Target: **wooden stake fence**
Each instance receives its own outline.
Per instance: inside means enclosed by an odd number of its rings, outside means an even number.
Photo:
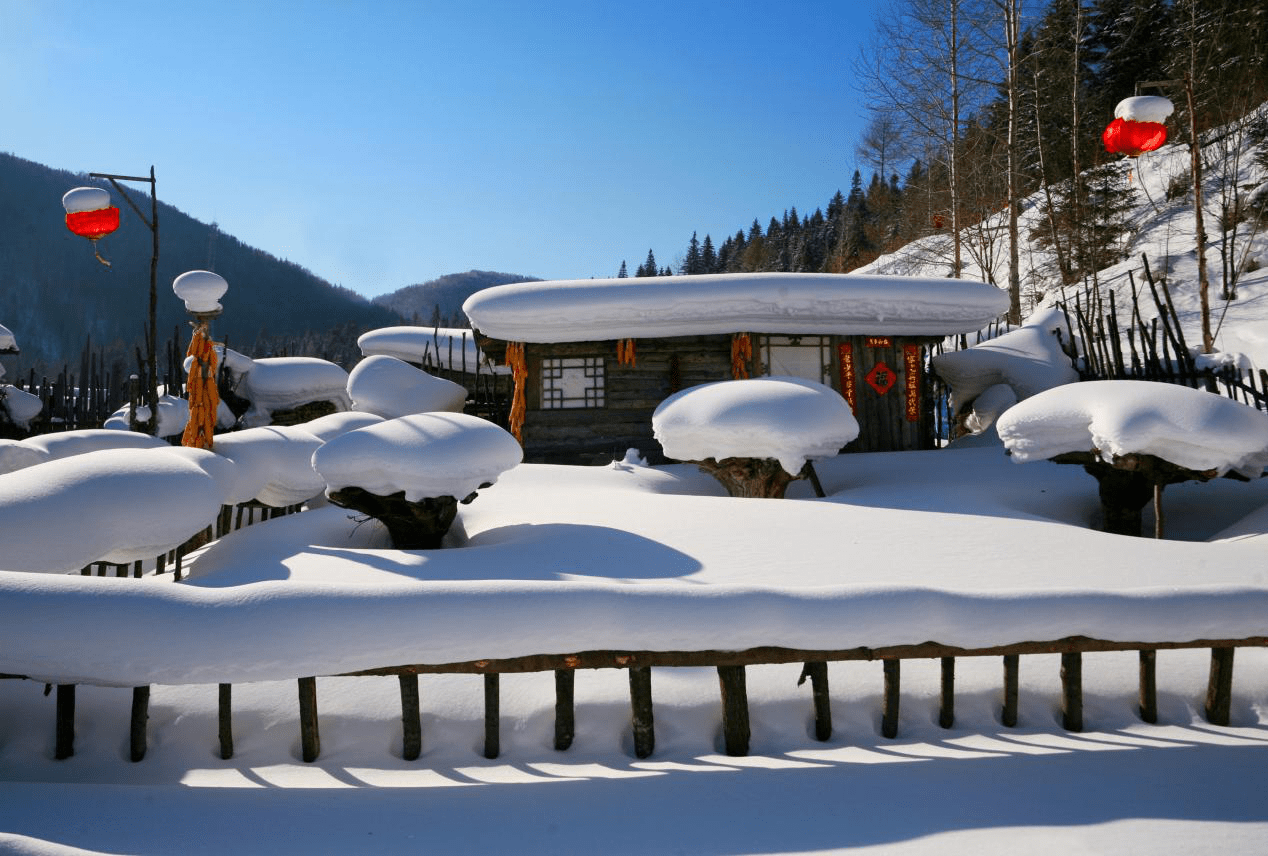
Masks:
[[[724,746],[728,755],[747,755],[751,738],[745,678],[746,665],[803,662],[800,684],[810,677],[815,739],[825,742],[833,733],[827,671],[828,662],[880,660],[883,664],[881,734],[889,740],[899,735],[900,671],[902,660],[939,659],[942,674],[939,723],[949,729],[954,721],[955,663],[962,657],[1001,657],[1004,666],[1001,723],[1010,729],[1018,724],[1020,657],[1038,654],[1060,654],[1062,727],[1075,732],[1083,730],[1082,655],[1087,652],[1134,651],[1140,652],[1139,713],[1144,722],[1157,722],[1156,651],[1210,648],[1211,666],[1203,710],[1211,725],[1228,726],[1230,718],[1234,653],[1238,647],[1268,647],[1268,637],[1141,643],[1070,637],[1064,639],[968,649],[934,643],[827,651],[768,647],[737,651],[661,652],[600,651],[442,664],[417,664],[346,673],[338,677],[397,676],[401,686],[404,758],[414,760],[421,756],[422,740],[418,678],[425,674],[481,674],[485,680],[484,757],[492,759],[500,756],[500,674],[553,672],[556,686],[555,748],[562,751],[571,747],[575,733],[574,678],[578,669],[616,668],[628,670],[631,701],[631,725],[634,753],[639,759],[652,756],[655,746],[652,668],[714,666],[718,671]],[[317,680],[312,676],[297,679],[301,756],[306,763],[320,756]],[[55,755],[60,760],[74,755],[75,685],[57,686]],[[133,761],[144,757],[149,687],[134,690],[130,735]],[[219,684],[219,724],[220,757],[233,756],[231,685]]]

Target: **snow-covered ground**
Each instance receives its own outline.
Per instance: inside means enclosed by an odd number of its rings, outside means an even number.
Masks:
[[[1011,852],[1020,840],[1037,853],[1258,850],[1268,838],[1268,811],[1254,789],[1268,751],[1268,654],[1238,650],[1231,727],[1209,727],[1201,714],[1209,656],[1204,650],[1159,653],[1160,724],[1145,725],[1135,716],[1136,656],[1085,654],[1085,732],[1062,731],[1058,657],[1023,657],[1019,726],[1000,725],[1001,665],[997,658],[959,661],[955,727],[937,727],[938,663],[904,662],[899,737],[880,736],[880,663],[834,664],[830,669],[835,733],[826,744],[813,740],[808,686],[798,687],[799,665],[749,668],[752,755],[730,759],[722,751],[717,676],[711,669],[654,669],[656,751],[644,761],[633,754],[626,675],[619,671],[582,671],[577,678],[577,736],[571,750],[552,749],[554,684],[550,673],[502,676],[502,756],[483,759],[482,682],[478,676],[423,676],[423,756],[402,761],[399,695],[395,678],[318,678],[323,753],[312,765],[300,762],[295,681],[269,678],[417,660],[437,661],[589,646],[742,647],[757,643],[882,644],[929,639],[966,643],[1053,637],[1073,632],[1146,639],[1199,633],[1202,620],[1241,634],[1268,632],[1262,534],[1202,544],[1268,502],[1265,482],[1172,486],[1166,493],[1172,534],[1188,543],[1119,538],[1087,529],[1098,510],[1095,482],[1077,467],[1010,462],[998,442],[977,438],[961,450],[846,456],[819,463],[825,501],[797,481],[786,500],[735,500],[690,466],[579,468],[520,465],[463,508],[448,550],[409,554],[387,549],[380,529],[333,507],[258,524],[213,544],[189,564],[189,583],[39,575],[19,586],[5,573],[0,671],[34,670],[17,658],[42,650],[128,685],[147,673],[164,679],[152,690],[147,758],[127,761],[129,690],[80,686],[75,757],[52,760],[54,700],[31,680],[0,683],[0,827],[16,835],[102,853],[624,853],[951,852]],[[233,759],[216,756],[216,681],[235,680]],[[355,657],[391,636],[403,645],[374,664]],[[159,623],[144,605],[155,598],[172,611]],[[44,852],[25,838],[6,842],[15,852]]]
[[[1000,658],[959,659],[954,726],[938,727],[939,663],[903,661],[898,737],[880,735],[881,664],[860,661],[830,665],[834,736],[814,740],[809,686],[797,686],[800,664],[748,668],[752,742],[747,758],[724,755],[717,675],[713,669],[653,669],[656,751],[641,761],[634,753],[627,674],[617,669],[578,673],[576,741],[565,753],[553,749],[554,681],[549,673],[502,676],[500,757],[483,758],[483,681],[478,675],[422,676],[423,756],[405,762],[396,678],[317,678],[322,754],[313,764],[301,761],[295,678],[400,664],[599,649],[741,649],[759,645],[841,648],[927,642],[979,646],[1080,635],[1135,641],[1268,636],[1268,480],[1185,483],[1165,489],[1168,542],[1099,533],[1097,483],[1078,466],[1010,461],[992,428],[941,451],[840,456],[815,462],[827,498],[796,481],[784,500],[735,499],[693,466],[643,467],[634,454],[603,468],[518,465],[460,510],[444,550],[394,551],[377,524],[330,505],[254,526],[212,543],[188,561],[186,583],[0,571],[0,671],[80,685],[74,758],[54,761],[54,700],[36,680],[0,680],[0,853],[585,853],[1181,853],[1268,852],[1268,808],[1257,786],[1268,758],[1268,650],[1237,650],[1230,726],[1210,726],[1201,714],[1211,656],[1201,649],[1158,653],[1159,724],[1139,721],[1134,652],[1084,655],[1084,731],[1062,729],[1058,656],[1023,656],[1018,724],[1002,726]],[[88,436],[92,468],[29,443],[0,445],[0,562],[19,554],[60,570],[82,558],[63,544],[42,551],[39,525],[14,523],[25,501],[91,485],[59,522],[58,541],[115,545],[101,529],[125,524],[144,475],[164,474],[146,499],[164,537],[179,539],[174,522],[208,515],[208,496],[317,490],[290,456],[266,453],[272,442],[315,448],[361,426],[374,436],[397,431],[373,415],[339,413],[307,428],[241,432],[216,455],[155,449],[104,450]],[[1182,318],[1194,323],[1192,233],[1182,204],[1162,202],[1183,152],[1169,146],[1134,166],[1159,208],[1140,209],[1132,249],[1167,271]],[[1049,408],[1028,382],[1053,375],[1025,362],[1048,345],[1038,324],[960,363],[982,390]],[[1268,367],[1268,255],[1228,306],[1218,344]],[[1078,430],[1125,441],[1143,422],[1107,419],[1126,399],[1065,402],[1059,408],[1079,415]],[[128,762],[129,686],[153,681],[146,759]],[[301,369],[339,396],[347,380],[313,365],[241,361],[236,366],[267,399],[274,386],[261,369]],[[234,682],[234,758],[218,757],[216,683]],[[924,276],[946,272],[912,251],[877,264]],[[1136,408],[1156,424],[1183,405]],[[1217,446],[1246,466],[1233,433]],[[1266,254],[1257,236],[1247,257]]]

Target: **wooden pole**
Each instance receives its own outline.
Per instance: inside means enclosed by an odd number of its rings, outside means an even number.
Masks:
[[[485,726],[484,757],[488,759],[496,759],[500,753],[500,696],[499,675],[495,673],[484,674],[485,708]]]
[[[73,757],[74,751],[75,684],[58,684],[57,688],[56,701],[56,724],[55,757],[58,761]]]
[[[816,740],[826,741],[831,738],[833,729],[828,680],[827,661],[812,661],[804,663],[802,675],[799,680],[799,686],[808,677],[811,681],[814,716],[814,735]]]
[[[310,763],[316,760],[320,753],[320,744],[315,677],[298,678],[298,687],[302,756],[303,762]]]
[[[954,725],[954,713],[955,657],[944,657],[940,659],[941,669],[941,690],[939,716],[939,725],[946,730]]]
[[[654,750],[654,719],[653,715],[650,666],[630,666],[629,671],[632,713],[632,726],[635,748],[635,753],[638,758],[645,758],[650,756]]]
[[[745,666],[718,666],[717,670],[719,678],[723,711],[723,729],[726,755],[736,757],[747,756],[751,734],[747,698]]]
[[[1147,723],[1153,724],[1157,722],[1156,662],[1156,650],[1140,650],[1139,655],[1140,664],[1139,669],[1140,680],[1139,697],[1141,719]]]
[[[220,748],[220,757],[226,760],[231,758],[234,753],[232,726],[232,684],[222,682],[219,686],[218,713],[218,733]]]
[[[1004,675],[1004,698],[1001,716],[1001,721],[1004,726],[1009,728],[1016,727],[1018,719],[1019,677],[1019,655],[1010,654],[1003,657]]]
[[[1235,648],[1212,648],[1210,674],[1205,706],[1205,716],[1212,725],[1227,726],[1230,720],[1231,706],[1232,675]]]
[[[882,724],[882,736],[891,739],[897,737],[899,715],[900,665],[901,661],[897,659],[885,659],[883,663],[884,684],[883,695]]]
[[[420,756],[422,743],[421,718],[419,699],[419,683],[417,674],[403,674],[398,676],[402,703],[403,743],[403,759],[410,761],[415,760]]]
[[[144,759],[147,748],[146,730],[148,719],[148,707],[150,695],[150,686],[140,686],[133,689],[130,728],[130,760],[135,763]]]
[[[558,669],[554,671],[555,678],[556,696],[554,748],[559,751],[567,750],[571,746],[575,736],[575,671],[570,669]]]
[[[1062,712],[1063,716],[1063,727],[1070,731],[1079,732],[1083,730],[1082,671],[1082,654],[1078,652],[1062,653],[1060,674],[1063,688]]]

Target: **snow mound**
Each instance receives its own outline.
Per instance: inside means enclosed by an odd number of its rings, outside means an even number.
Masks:
[[[950,407],[954,414],[990,387],[1004,383],[1011,388],[1017,400],[1023,400],[1050,388],[1078,381],[1078,375],[1061,349],[1058,334],[1068,343],[1070,336],[1063,313],[1058,309],[1047,309],[1036,313],[1021,327],[965,350],[944,353],[933,356],[931,362],[933,369],[951,388]]]
[[[39,397],[10,385],[0,385],[0,409],[4,410],[10,422],[23,429],[29,428],[30,423],[42,410],[43,405]]]
[[[350,409],[351,403],[346,390],[349,373],[333,362],[309,357],[284,357],[253,359],[226,350],[225,366],[236,381],[235,393],[251,402],[251,408],[242,417],[242,424],[248,427],[258,427],[271,423],[273,411],[290,409],[316,401],[330,401],[339,412]]]
[[[450,496],[462,499],[522,461],[522,448],[508,432],[488,421],[462,413],[424,413],[401,417],[343,434],[320,447],[312,457],[312,465],[327,483],[327,493],[354,486],[383,497],[403,491],[408,502],[430,497]]]
[[[14,334],[4,325],[0,325],[0,353],[18,353],[19,351]]]
[[[44,454],[49,461],[106,449],[169,448],[168,444],[160,438],[142,433],[109,429],[81,429],[72,431],[45,434],[23,440],[23,444]]]
[[[390,419],[412,414],[443,411],[460,412],[465,405],[467,395],[464,387],[451,381],[435,377],[396,357],[378,355],[367,357],[354,367],[348,378],[347,389],[355,410],[372,413]]]
[[[0,568],[11,571],[61,573],[75,571],[92,562],[124,563],[152,558],[179,545],[214,521],[232,478],[230,463],[204,450],[165,447],[105,449],[49,461],[0,476],[0,543],[4,544]],[[39,538],[27,537],[32,532],[41,533]]]
[[[164,393],[160,395],[158,437],[170,437],[182,433],[189,418],[189,405],[188,400]],[[129,407],[125,405],[114,412],[103,424],[104,428],[115,431],[129,431]],[[139,421],[148,421],[150,414],[150,407],[142,405],[137,407],[137,417]]]
[[[16,471],[49,460],[47,452],[33,447],[22,441],[7,439],[0,439],[0,475]]]
[[[940,335],[978,330],[1007,310],[1008,294],[989,284],[961,279],[797,273],[750,273],[668,277],[549,281],[497,286],[475,293],[462,307],[479,332],[499,339],[544,343],[748,332],[837,335]]]
[[[1268,462],[1268,416],[1251,407],[1215,394],[1176,385],[1152,382],[1119,380],[1076,383],[1049,390],[1011,407],[997,422],[998,434],[1016,462],[1046,459],[1065,452],[1098,451],[1105,461],[1128,454],[1150,454],[1190,470],[1216,470],[1219,475],[1232,471],[1251,478],[1259,478]]]
[[[232,505],[255,500],[272,507],[283,507],[303,502],[322,493],[325,484],[311,466],[312,455],[322,444],[322,440],[298,426],[263,426],[236,432],[215,435],[212,451],[234,462],[237,475],[226,501]]]
[[[682,461],[734,458],[775,458],[786,472],[796,477],[808,460],[830,457],[859,435],[859,426],[843,396],[823,384],[792,377],[765,377],[703,384],[681,391],[664,400],[655,410],[652,420],[654,434],[668,457]]]
[[[297,426],[313,435],[323,442],[327,442],[335,437],[352,430],[366,427],[383,421],[382,417],[369,413],[350,411],[343,411],[320,417],[301,424]]]

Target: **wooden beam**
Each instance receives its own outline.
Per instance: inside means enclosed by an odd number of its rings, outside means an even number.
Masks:
[[[747,756],[751,734],[747,699],[745,666],[718,666],[718,671],[723,713],[723,729],[726,755],[736,757]]]
[[[488,759],[496,759],[500,753],[500,685],[498,673],[484,674],[485,712],[484,739],[484,757]]]
[[[947,730],[953,726],[955,717],[954,711],[955,705],[954,693],[955,681],[955,657],[944,657],[940,659],[941,673],[941,688],[939,714],[939,726]]]
[[[1083,730],[1082,667],[1082,654],[1077,652],[1062,653],[1060,672],[1063,690],[1062,701],[1063,727],[1070,731],[1079,732]]]
[[[69,758],[74,755],[75,684],[57,684],[56,702],[55,759],[62,760]]]
[[[1139,655],[1139,703],[1140,717],[1144,722],[1152,724],[1157,722],[1156,660],[1156,650],[1140,650]]]
[[[631,666],[629,670],[632,715],[631,719],[636,757],[641,758],[649,757],[654,750],[654,718],[653,714],[650,666]]]
[[[1230,647],[1212,648],[1209,680],[1205,706],[1205,714],[1208,721],[1214,725],[1226,726],[1230,723],[1232,679],[1234,656],[1234,649]]]
[[[1004,726],[1009,728],[1016,727],[1018,719],[1019,678],[1019,656],[1015,654],[1011,654],[1003,656],[1004,682],[1004,697],[1001,715],[1001,721]]]
[[[811,682],[814,714],[814,735],[816,740],[826,741],[831,738],[833,729],[828,680],[827,663],[823,661],[805,662],[799,685],[809,678]]]
[[[130,760],[135,763],[144,759],[147,749],[147,737],[148,707],[150,695],[150,686],[140,686],[133,689],[130,725]]]
[[[945,657],[1009,656],[1074,652],[1160,650],[1233,647],[1268,647],[1268,636],[1225,639],[1198,639],[1180,642],[1109,641],[1076,636],[1046,641],[1030,641],[980,648],[964,648],[933,642],[872,648],[863,647],[831,650],[812,650],[765,646],[743,650],[661,651],[634,651],[600,650],[563,654],[544,654],[502,659],[484,659],[438,664],[406,664],[344,673],[340,676],[392,675],[406,673],[429,674],[470,674],[539,672],[560,669],[586,669],[676,666],[691,667],[715,667],[719,665],[745,665],[824,661],[828,662],[897,659],[931,659]]]
[[[320,744],[315,677],[298,678],[299,713],[300,719],[302,759],[307,763],[315,762],[320,753]]]
[[[882,736],[891,739],[897,737],[899,714],[900,686],[900,659],[888,659],[883,662],[884,681],[882,719]]]
[[[422,738],[418,675],[398,675],[401,696],[403,733],[403,759],[411,761],[417,759],[421,753]]]
[[[232,757],[234,753],[234,746],[232,728],[232,685],[228,683],[220,683],[218,689],[218,733],[220,748],[220,757],[226,760]]]
[[[559,751],[567,750],[571,745],[575,736],[575,671],[570,669],[558,669],[554,671],[556,694],[554,748]]]

